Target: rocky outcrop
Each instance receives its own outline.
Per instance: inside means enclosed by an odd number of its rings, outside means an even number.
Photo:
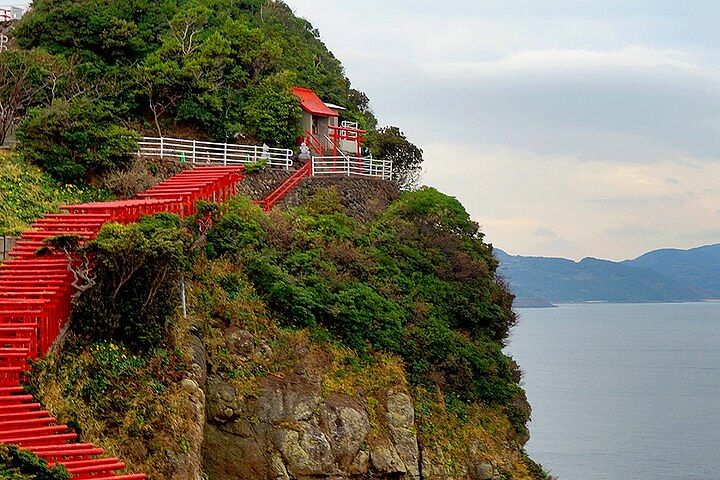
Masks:
[[[439,448],[434,448],[424,449],[422,463],[422,480],[497,480],[505,478],[492,463],[481,460],[482,457],[476,450],[477,445],[469,445],[467,458],[458,459],[450,458]]]
[[[399,385],[397,391],[388,391],[379,416],[377,405],[371,409],[364,395],[330,394],[323,390],[322,379],[323,359],[305,350],[297,352],[298,364],[288,371],[261,378],[258,393],[244,398],[232,383],[212,374],[207,379],[207,420],[204,450],[204,470],[210,479],[233,478],[267,480],[420,479],[420,466],[412,397]],[[245,330],[230,330],[225,333],[228,348],[249,361],[259,358],[269,360],[274,353],[266,343]]]
[[[317,378],[295,373],[283,378],[267,378],[263,383],[260,397],[247,402],[238,399],[235,390],[227,384],[213,379],[208,386],[209,404],[209,422],[205,448],[205,470],[211,478],[295,479],[299,480],[322,479],[379,478],[420,479],[417,442],[414,430],[414,413],[410,397],[403,392],[388,397],[387,419],[390,433],[384,437],[370,438],[371,420],[363,397],[340,395],[323,398]]]
[[[460,450],[449,451],[439,445],[423,446],[418,438],[415,404],[407,384],[394,384],[385,391],[368,396],[359,390],[354,394],[329,393],[323,385],[323,370],[327,368],[327,359],[306,344],[290,354],[295,360],[294,366],[260,378],[258,388],[238,390],[238,385],[214,373],[213,359],[195,354],[192,372],[209,370],[209,375],[191,375],[192,380],[186,380],[188,391],[196,384],[204,385],[207,400],[202,465],[205,476],[210,479],[301,480],[498,480],[506,478],[504,465],[522,462],[521,451],[510,438],[502,448],[503,458],[495,456],[502,464],[488,460],[488,446],[481,437],[467,436]],[[231,327],[224,334],[226,348],[245,362],[273,363],[278,353],[261,337],[246,330]]]
[[[387,412],[386,417],[391,439],[401,461],[407,468],[406,474],[411,478],[419,478],[420,474],[419,453],[417,439],[415,432],[415,413],[412,398],[407,394],[403,392],[399,392],[388,395],[386,405]]]
[[[204,434],[206,419],[206,396],[203,388],[206,382],[207,362],[202,342],[197,336],[191,334],[189,338],[191,359],[191,368],[187,375],[180,383],[181,390],[187,400],[186,410],[189,416],[183,442],[178,450],[169,451],[167,455],[174,471],[172,478],[176,480],[202,480],[202,448],[204,440]]]
[[[415,412],[412,398],[404,391],[388,392],[382,428],[373,427],[365,400],[358,396],[334,395],[328,398],[321,397],[320,384],[311,377],[294,374],[283,378],[268,378],[263,383],[263,392],[259,397],[248,402],[239,399],[234,388],[216,379],[208,384],[208,420],[204,450],[204,470],[210,479],[305,480],[497,480],[504,478],[496,466],[483,460],[481,443],[469,444],[465,458],[448,458],[440,448],[430,448],[420,452],[415,427]]]

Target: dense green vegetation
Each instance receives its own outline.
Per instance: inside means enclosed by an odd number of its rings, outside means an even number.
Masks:
[[[488,245],[482,242],[482,235],[458,201],[429,188],[406,194],[371,225],[360,224],[347,216],[332,190],[313,199],[306,206],[275,217],[271,221],[247,200],[237,199],[224,208],[224,213],[208,234],[208,250],[211,257],[226,256],[244,264],[248,276],[273,313],[288,326],[329,329],[348,346],[361,353],[375,350],[389,352],[404,357],[411,380],[431,388],[438,386],[464,400],[506,403],[521,392],[516,383],[519,373],[514,363],[501,353],[502,343],[515,319],[511,309],[511,297],[494,277],[497,264]]]
[[[340,63],[319,39],[319,32],[308,22],[295,16],[287,5],[278,1],[246,0],[238,1],[216,0],[37,0],[28,14],[13,29],[18,49],[0,54],[0,89],[0,98],[9,106],[0,117],[1,138],[20,120],[17,134],[24,154],[63,182],[90,179],[110,170],[126,167],[136,147],[133,137],[139,134],[191,136],[221,141],[257,141],[290,148],[301,135],[299,101],[290,92],[289,87],[299,84],[313,89],[325,100],[345,107],[344,118],[355,121],[373,133],[377,125],[367,95],[352,88]],[[418,170],[417,151],[395,126],[371,137],[370,149],[376,153],[388,150],[383,145],[402,145],[392,151],[409,153],[407,161],[393,157],[401,165]]]
[[[371,409],[381,409],[383,391],[407,379],[415,390],[419,439],[426,445],[438,445],[459,458],[470,439],[484,438],[493,452],[504,452],[508,445],[522,445],[529,413],[514,362],[501,351],[514,317],[510,295],[495,275],[497,265],[490,247],[458,201],[429,187],[403,194],[371,223],[361,223],[348,216],[336,190],[319,190],[300,207],[267,215],[243,196],[223,205],[201,204],[201,213],[215,216],[202,250],[194,218],[183,223],[171,215],[158,215],[129,226],[107,225],[85,249],[95,258],[94,286],[78,297],[71,324],[71,334],[62,351],[36,363],[30,385],[63,421],[77,425],[89,437],[140,468],[165,476],[171,467],[162,459],[163,443],[183,450],[187,413],[177,384],[188,370],[188,337],[199,335],[214,373],[246,397],[258,394],[262,377],[294,369],[301,351],[331,358],[321,382],[328,393],[364,391]],[[254,332],[270,345],[271,356],[250,360],[227,343],[231,333],[240,329]],[[188,283],[190,316],[187,321],[179,317],[179,277],[183,272]],[[516,463],[506,456],[503,464],[509,469],[536,468],[529,459]],[[139,445],[149,448],[147,457],[137,456]]]
[[[412,382],[430,388],[439,387],[465,401],[508,403],[521,392],[516,383],[520,375],[515,364],[500,351],[514,320],[511,297],[494,275],[497,263],[479,231],[459,202],[428,187],[414,192],[408,192],[373,223],[361,224],[347,216],[335,190],[324,190],[314,196],[305,206],[271,218],[242,196],[223,206],[207,236],[207,252],[210,259],[223,257],[243,264],[248,278],[272,313],[287,326],[299,328],[326,328],[362,356],[376,350],[403,356]],[[190,236],[182,232],[177,217],[161,214],[128,226],[112,224],[104,227],[96,240],[84,248],[95,258],[94,286],[81,296],[73,315],[74,330],[95,339],[109,339],[147,348],[162,344],[177,298],[178,277],[188,264]],[[233,277],[222,279],[232,291]]]
[[[65,248],[80,259],[92,258],[93,268],[90,275],[84,262],[76,262],[75,267],[87,281],[81,285],[82,292],[76,300],[71,318],[71,328],[60,349],[35,362],[26,386],[65,423],[75,428],[84,439],[88,439],[156,478],[170,478],[173,473],[168,451],[182,452],[187,448],[188,424],[193,417],[179,383],[189,369],[186,350],[188,327],[178,313],[180,275],[189,267],[190,235],[177,216],[160,214],[129,225],[108,224],[103,227],[95,240],[81,247]],[[47,243],[53,248],[72,244],[72,237],[56,237]]]
[[[81,182],[96,175],[127,166],[131,160],[131,153],[138,151],[133,130],[115,124],[115,109],[109,104],[86,98],[70,102],[62,100],[56,101],[47,108],[31,110],[18,133],[20,144],[20,154],[63,182]]]
[[[33,166],[10,154],[0,156],[0,234],[9,236],[16,235],[23,231],[37,218],[43,214],[57,211],[60,204],[77,203],[105,199],[110,195],[108,191],[82,184],[66,184],[58,182],[38,168]]]
[[[0,445],[0,478],[6,480],[68,480],[70,476],[65,468],[61,466],[57,466],[51,469],[46,462],[28,451],[23,451],[12,446]]]
[[[119,457],[135,471],[144,471],[154,478],[172,478],[169,452],[182,452],[187,447],[188,425],[193,417],[179,383],[189,368],[187,359],[181,347],[188,342],[180,337],[186,331],[182,327],[182,318],[175,323],[161,343],[148,350],[135,351],[122,342],[104,341],[70,332],[59,349],[36,361],[27,382],[27,390],[34,394],[55,417],[75,430],[84,442],[89,442],[103,447],[107,455]]]
[[[118,224],[109,224],[103,227],[96,240],[83,248],[94,260],[93,285],[81,298],[74,308],[72,325],[77,332],[95,339],[119,340],[134,348],[151,347],[162,344],[166,336],[168,323],[177,306],[177,292],[181,273],[188,265],[187,252],[191,238],[179,228],[179,219],[173,215],[162,214],[152,217],[145,217],[136,223],[125,226]]]

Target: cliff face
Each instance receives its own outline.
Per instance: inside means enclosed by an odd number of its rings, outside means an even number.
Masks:
[[[532,478],[520,446],[525,442],[514,431],[500,410],[479,409],[471,413],[471,419],[459,421],[447,412],[426,412],[423,419],[416,418],[416,390],[407,381],[401,364],[386,359],[365,371],[348,374],[345,365],[349,352],[320,344],[302,335],[291,335],[282,340],[276,352],[269,344],[274,340],[242,330],[226,331],[225,340],[229,350],[240,354],[245,367],[253,370],[278,362],[287,366],[280,371],[256,378],[250,395],[247,388],[212,372],[206,379],[207,421],[205,425],[202,467],[210,479],[370,479],[483,480],[513,478]],[[210,371],[214,370],[211,359],[207,365]],[[193,371],[203,367],[194,364]]]
[[[301,206],[300,214],[273,213],[268,225],[244,206],[225,214],[241,216],[208,235],[209,251],[223,260],[212,260],[197,270],[192,294],[198,307],[198,330],[203,332],[206,351],[204,364],[192,367],[206,371],[207,420],[203,450],[203,469],[209,478],[306,479],[386,479],[471,480],[545,478],[544,472],[523,453],[528,431],[523,426],[531,411],[521,390],[514,391],[519,375],[509,363],[511,380],[487,394],[487,400],[467,401],[469,384],[491,382],[491,377],[467,378],[467,385],[452,387],[453,372],[438,370],[425,380],[419,378],[420,359],[402,358],[403,347],[380,348],[385,338],[357,332],[355,324],[349,333],[334,322],[348,322],[367,299],[353,297],[351,310],[343,310],[322,286],[322,299],[308,300],[324,281],[314,276],[331,277],[332,288],[359,279],[367,253],[354,245],[353,235],[338,231],[352,218],[358,219],[356,234],[361,237],[366,225],[387,221],[387,231],[397,228],[388,219],[389,212],[399,206],[400,193],[387,183],[344,178],[307,181],[286,200],[286,205]],[[478,289],[470,295],[497,300],[502,293],[489,294],[492,264],[473,274],[468,265],[437,265],[442,275]],[[282,251],[261,249],[264,262],[269,254],[282,269],[286,258],[294,258],[286,276],[273,268],[257,266],[258,247],[227,242],[262,224],[263,239]],[[420,333],[405,332],[408,351],[421,338],[429,348],[460,349],[451,336],[437,345]],[[419,235],[431,237],[438,222],[452,224],[453,200]],[[433,209],[420,194],[409,210],[392,213],[406,220],[426,208]],[[324,266],[312,272],[310,284],[304,284],[317,245],[322,245]],[[473,263],[453,249],[462,247],[445,238],[443,258],[460,257],[460,262]],[[505,362],[488,352],[503,345],[481,334],[488,362]],[[367,350],[364,342],[352,343],[355,337],[376,339],[377,347]],[[377,290],[398,302],[400,294],[378,285]],[[431,303],[416,306],[415,322],[424,315],[423,310],[433,308]],[[314,237],[315,221],[332,230]],[[369,317],[394,315],[391,310],[370,310]],[[342,237],[343,251],[338,259],[337,235]],[[410,224],[402,227],[411,245]],[[231,223],[234,236],[221,233]],[[460,225],[453,225],[453,235],[462,235]],[[472,337],[472,327],[467,326],[464,335]],[[488,320],[480,320],[484,329],[490,328]],[[484,282],[477,283],[474,274],[482,275]],[[293,305],[278,303],[277,295]],[[367,318],[367,327],[380,321]],[[332,215],[332,226],[322,221]],[[305,214],[314,219],[308,226]],[[429,358],[444,358],[440,352]]]
[[[324,369],[332,360],[320,352],[310,353],[307,346],[299,346],[295,353],[302,354],[294,369],[264,378],[259,382],[260,391],[256,398],[245,399],[239,396],[236,388],[216,377],[208,384],[209,414],[204,451],[204,468],[211,478],[266,478],[270,479],[329,478],[420,478],[420,463],[414,419],[414,410],[407,384],[401,383],[381,393],[378,398],[357,394],[334,393],[323,384]],[[383,404],[367,405],[383,399]]]

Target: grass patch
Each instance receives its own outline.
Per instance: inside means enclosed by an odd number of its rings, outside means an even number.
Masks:
[[[108,199],[111,195],[108,191],[84,185],[62,184],[54,180],[40,169],[26,162],[13,152],[0,152],[0,235],[14,236],[28,228],[33,221],[45,213],[57,212],[61,204],[76,203]]]
[[[527,456],[518,437],[516,429],[508,415],[505,407],[499,405],[469,404],[460,401],[451,395],[444,395],[438,391],[432,392],[422,387],[416,387],[414,391],[416,410],[416,422],[418,430],[418,440],[428,456],[441,451],[441,455],[434,455],[439,459],[446,459],[446,466],[452,474],[461,475],[465,466],[460,463],[461,459],[490,462],[507,478],[515,480],[535,480],[548,478],[541,468]]]
[[[166,345],[150,351],[135,353],[114,342],[94,342],[71,333],[60,350],[47,356],[33,365],[28,388],[59,420],[75,429],[83,442],[90,442],[105,449],[107,454],[121,458],[128,464],[128,471],[145,472],[152,478],[170,478],[173,466],[169,461],[172,452],[182,452],[187,449],[188,420],[193,419],[186,393],[178,386],[189,366],[189,353],[174,346],[186,344],[182,336],[186,330],[181,319],[177,319],[175,327]]]

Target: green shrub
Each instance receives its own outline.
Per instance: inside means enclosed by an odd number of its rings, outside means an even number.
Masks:
[[[76,182],[85,180],[90,177],[128,165],[137,150],[137,133],[118,124],[116,109],[108,102],[81,97],[71,101],[58,100],[48,107],[32,109],[26,119],[21,122],[17,132],[21,154],[57,179],[66,182]]]
[[[50,469],[48,463],[30,452],[25,450],[21,450],[14,446],[0,445],[0,478],[11,480],[69,480],[70,476],[65,467],[58,465]]]
[[[260,140],[271,145],[288,147],[295,144],[302,133],[300,126],[301,117],[302,113],[298,99],[283,86],[267,85],[259,89],[246,105],[244,111],[244,119],[247,129]]]
[[[35,166],[24,161],[15,154],[0,155],[0,224],[0,235],[16,235],[28,228],[31,223],[43,214],[58,211],[59,205],[109,199],[110,192],[92,187],[88,185],[61,184]]]
[[[128,225],[110,224],[103,227],[98,236],[88,247],[89,253],[93,256],[95,265],[93,270],[95,285],[81,295],[73,312],[72,326],[76,331],[96,339],[110,339],[122,342],[134,348],[147,348],[161,345],[165,337],[169,321],[179,305],[179,279],[188,263],[189,236],[179,228],[179,218],[168,214],[162,214],[152,217],[144,217],[140,222]]]
[[[256,173],[262,171],[266,169],[269,163],[268,159],[259,159],[257,161],[245,164],[245,173],[249,174]]]
[[[295,327],[325,327],[346,345],[363,354],[376,350],[398,354],[404,358],[411,380],[430,389],[438,387],[464,401],[507,403],[519,394],[517,367],[502,351],[503,342],[515,320],[511,307],[512,298],[495,276],[497,264],[476,225],[456,199],[441,194],[432,188],[407,193],[372,224],[364,225],[348,217],[341,206],[336,191],[320,191],[301,208],[282,214],[274,214],[271,221],[245,199],[230,205],[208,234],[208,251],[215,255],[229,255],[232,260],[243,264],[245,272],[273,314],[285,325]]]
[[[259,245],[263,240],[265,233],[261,223],[264,217],[260,208],[245,197],[236,197],[220,208],[222,215],[214,221],[213,228],[207,233],[208,243],[208,254],[210,258],[216,258],[223,255],[240,253],[245,247]]]
[[[329,308],[330,317],[326,323],[334,331],[352,348],[362,351],[371,346],[377,349],[388,351],[398,354],[402,354],[403,340],[403,326],[405,314],[395,302],[385,299],[374,290],[362,283],[352,283],[343,286],[334,298],[334,302]]]

